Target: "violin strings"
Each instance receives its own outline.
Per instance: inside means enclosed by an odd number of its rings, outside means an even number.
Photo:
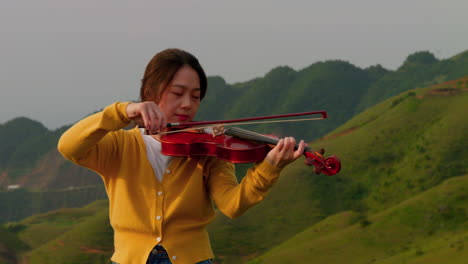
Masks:
[[[229,127],[225,130],[225,134],[229,135],[243,139],[255,141],[262,143],[270,144],[275,145],[278,143],[279,139],[268,136],[262,134],[247,130],[237,127]]]
[[[322,120],[325,118],[306,118],[302,119],[298,119],[278,120],[263,121],[243,122],[224,124],[221,123],[217,125],[228,126],[242,125],[261,124],[271,123],[290,122],[308,121],[315,120]],[[186,131],[191,131],[195,129],[204,129],[212,127],[216,125],[209,125],[205,126],[197,126],[189,128],[174,130],[173,131],[159,132],[153,135],[162,135],[181,132]]]
[[[230,127],[226,129],[225,134],[244,139],[248,140],[257,141],[258,143],[275,145],[279,142],[279,138],[275,138],[270,136],[265,135],[255,132],[247,130],[237,127]],[[312,149],[308,146],[307,145],[304,149],[305,152],[312,152]],[[299,147],[299,143],[296,143],[295,148],[296,149],[300,148]]]

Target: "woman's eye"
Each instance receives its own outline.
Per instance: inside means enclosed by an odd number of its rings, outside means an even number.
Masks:
[[[182,96],[183,94],[182,93],[174,92],[172,93],[177,96]]]

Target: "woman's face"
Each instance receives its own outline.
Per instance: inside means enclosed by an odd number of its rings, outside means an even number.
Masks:
[[[164,92],[158,105],[166,116],[167,122],[172,123],[187,122],[192,121],[198,110],[200,103],[200,91],[201,93],[199,76],[195,70],[189,66],[185,65],[178,70]]]

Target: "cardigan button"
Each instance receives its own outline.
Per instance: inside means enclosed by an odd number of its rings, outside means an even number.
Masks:
[[[172,256],[172,260],[176,260],[177,257],[176,256]]]
[[[169,174],[171,173],[171,170],[170,169],[166,169],[166,173]]]

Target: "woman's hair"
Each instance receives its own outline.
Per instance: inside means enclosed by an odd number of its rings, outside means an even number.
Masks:
[[[180,49],[166,49],[156,54],[147,65],[142,81],[140,92],[140,99],[142,102],[152,100],[158,103],[167,86],[171,81],[178,70],[185,65],[189,66],[195,70],[199,76],[201,93],[200,94],[200,101],[204,97],[207,87],[207,78],[203,69],[199,63],[196,57],[189,53]]]

